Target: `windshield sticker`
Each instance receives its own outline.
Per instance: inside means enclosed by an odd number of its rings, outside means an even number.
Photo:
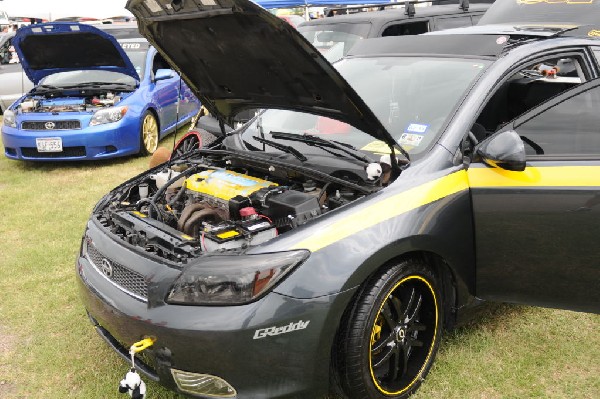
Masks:
[[[590,30],[592,31],[588,32],[588,36],[591,37],[600,37],[600,30]]]
[[[407,127],[406,131],[408,132],[417,133],[425,133],[429,126],[429,125],[413,123],[412,123]]]
[[[408,145],[413,146],[415,147],[419,145],[424,137],[425,136],[417,134],[409,133],[403,133],[399,139],[399,143],[402,145]]]
[[[391,152],[389,146],[384,142],[380,140],[376,140],[369,143],[363,147],[362,146],[361,150],[370,152],[374,153],[385,154],[390,154]]]
[[[547,4],[562,4],[560,3],[571,5],[589,4],[593,4],[595,0],[516,0],[517,4],[522,4],[529,5],[546,3]]]

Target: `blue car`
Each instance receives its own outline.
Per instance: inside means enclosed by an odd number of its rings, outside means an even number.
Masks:
[[[20,29],[13,42],[25,72],[35,86],[31,91],[11,105],[4,113],[2,136],[6,158],[39,161],[93,160],[118,157],[137,153],[150,154],[155,151],[160,139],[191,119],[199,111],[200,103],[175,71],[171,70],[162,56],[144,39],[126,39],[117,41],[114,37],[92,26],[74,23],[53,23],[30,26]]]

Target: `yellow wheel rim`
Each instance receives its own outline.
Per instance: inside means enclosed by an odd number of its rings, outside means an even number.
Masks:
[[[436,340],[439,316],[436,293],[430,283],[423,277],[416,275],[410,275],[397,282],[393,288],[387,293],[380,307],[371,332],[369,360],[370,373],[374,384],[381,393],[387,395],[399,395],[406,392],[421,379],[432,355]],[[378,377],[375,370],[376,366],[374,356],[375,348],[385,345],[386,349],[408,342],[405,338],[414,339],[423,332],[428,332],[429,336],[423,344],[423,350],[420,355],[421,360],[417,362],[418,367],[410,373],[406,373],[406,367],[401,374],[391,380]],[[426,298],[427,305],[429,312],[427,331],[420,328],[415,328],[416,333],[412,333],[411,329],[399,328],[398,330],[384,331],[384,325],[383,321],[391,318],[398,322],[399,326],[405,324],[413,322],[416,309],[421,308],[421,299],[415,300],[411,298],[406,302],[410,304],[418,303],[419,306],[407,305],[406,313],[400,317],[392,315],[387,317],[383,317],[386,304],[398,290],[405,290],[405,287],[412,287],[412,293],[416,293],[421,298]],[[415,311],[411,317],[405,317],[409,312],[413,308]],[[404,336],[407,332],[413,336]]]
[[[157,149],[158,141],[158,126],[156,120],[153,115],[148,114],[150,115],[146,115],[143,121],[142,132],[142,139],[145,149],[149,153],[153,153]]]

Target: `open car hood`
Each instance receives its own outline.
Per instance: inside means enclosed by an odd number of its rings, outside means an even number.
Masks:
[[[395,145],[395,141],[371,110],[332,65],[299,33],[288,23],[248,0],[129,0],[126,8],[136,16],[141,32],[173,66],[177,67],[185,81],[212,115],[233,127],[233,118],[239,111],[249,108],[275,108],[302,111],[325,116],[345,122],[391,145]]]
[[[41,79],[49,75],[59,72],[79,70],[102,70],[123,73],[139,81],[139,76],[130,60],[114,37],[90,25],[74,23],[48,23],[23,27],[19,29],[13,40],[13,44],[16,50],[25,73],[32,82],[37,85]]]

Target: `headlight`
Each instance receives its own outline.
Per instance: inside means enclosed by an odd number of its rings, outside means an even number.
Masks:
[[[253,301],[272,288],[286,275],[308,258],[310,252],[303,250],[255,255],[221,256],[213,256],[202,258],[201,263],[188,266],[174,283],[167,298],[167,302],[177,304],[208,305],[227,305],[247,303]]]
[[[122,119],[126,113],[128,108],[126,106],[117,107],[107,108],[97,111],[93,116],[90,122],[90,126],[100,125],[103,124],[116,122]]]
[[[3,121],[4,125],[15,128],[17,127],[16,122],[16,116],[14,112],[10,110],[5,110],[3,116]]]

